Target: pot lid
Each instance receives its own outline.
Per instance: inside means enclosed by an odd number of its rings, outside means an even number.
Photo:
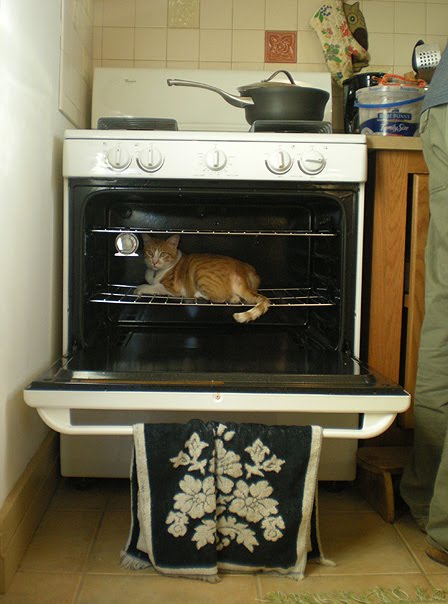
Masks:
[[[248,91],[253,89],[266,88],[291,87],[300,87],[295,82],[292,76],[288,71],[284,70],[278,70],[265,79],[260,82],[245,85],[236,89],[240,92]],[[272,81],[272,79],[281,73],[285,74],[289,81],[290,82],[278,81]]]

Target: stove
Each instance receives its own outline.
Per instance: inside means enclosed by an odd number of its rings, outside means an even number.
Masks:
[[[168,87],[165,79],[179,75],[171,70],[96,70],[91,130],[67,130],[64,143],[64,248],[63,347],[61,359],[25,390],[25,399],[61,437],[62,474],[70,476],[127,476],[132,445],[132,425],[139,422],[186,421],[191,418],[323,425],[325,438],[320,471],[320,479],[353,480],[357,439],[380,435],[409,404],[408,394],[367,367],[360,356],[365,181],[367,177],[367,149],[364,135],[335,134],[331,130],[331,102],[322,121],[303,132],[303,125],[263,125],[250,130],[242,112],[204,90],[179,90]],[[138,295],[135,287],[144,281],[143,239],[148,234],[166,238],[177,233],[183,253],[205,252],[236,257],[255,266],[261,278],[260,292],[272,301],[267,313],[249,324],[240,326],[232,318],[236,306],[245,307],[244,300],[214,305],[204,299]],[[185,79],[200,80],[232,90],[242,83],[261,80],[264,74],[245,72],[188,72]],[[330,74],[294,74],[295,80],[314,79],[314,85],[331,89]]]

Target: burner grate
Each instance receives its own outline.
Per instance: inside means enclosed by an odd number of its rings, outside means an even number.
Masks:
[[[320,133],[325,134],[332,133],[332,126],[330,122],[322,121],[298,120],[294,120],[290,121],[286,120],[257,120],[253,122],[249,132],[273,132],[296,133]]]
[[[178,131],[178,125],[176,119],[166,118],[147,118],[135,117],[118,116],[114,117],[99,117],[97,126],[99,130],[143,130],[154,131],[152,130],[174,131]]]

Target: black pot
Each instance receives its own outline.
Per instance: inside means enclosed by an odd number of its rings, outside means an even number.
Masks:
[[[361,73],[353,76],[343,81],[343,96],[344,118],[344,131],[347,133],[359,133],[359,119],[358,110],[355,105],[356,97],[356,91],[361,88],[374,86],[378,83],[376,78],[380,78],[385,75],[383,72],[372,72],[370,73]]]
[[[294,81],[290,73],[280,69],[262,82],[238,87],[241,96],[233,95],[213,86],[187,80],[171,79],[167,80],[168,85],[195,87],[213,91],[217,93],[233,106],[245,109],[246,121],[250,124],[257,120],[296,120],[319,121],[323,119],[326,104],[329,98],[329,92],[320,89],[298,85]],[[290,83],[270,81],[279,73],[285,73]]]

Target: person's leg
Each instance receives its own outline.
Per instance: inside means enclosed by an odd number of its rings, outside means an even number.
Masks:
[[[430,203],[431,217],[426,254],[425,317],[423,322],[419,355],[414,410],[415,425],[413,450],[410,463],[405,469],[401,483],[401,493],[416,520],[442,548],[448,547],[448,482],[446,478],[448,470],[448,449],[445,443],[448,424],[448,113],[446,105],[430,109],[422,118],[422,135],[425,157],[430,173]]]
[[[436,561],[448,566],[448,431],[446,431],[444,446],[442,453],[441,460],[435,483],[433,495],[430,506],[427,528],[428,542],[429,546],[426,551],[429,556]]]

